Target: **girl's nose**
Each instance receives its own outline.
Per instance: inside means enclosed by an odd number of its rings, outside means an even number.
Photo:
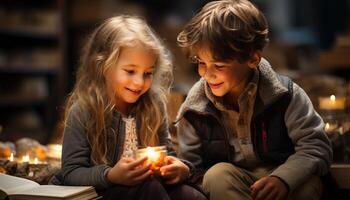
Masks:
[[[134,77],[133,81],[134,85],[138,86],[142,86],[144,83],[144,77],[142,75],[138,75]]]

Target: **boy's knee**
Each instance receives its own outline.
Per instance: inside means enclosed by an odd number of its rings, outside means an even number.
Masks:
[[[203,181],[205,180],[214,181],[219,180],[220,182],[220,177],[224,177],[230,172],[233,165],[229,163],[221,162],[216,164],[210,168],[208,170],[205,174],[203,180]]]
[[[239,172],[239,170],[233,165],[229,163],[221,162],[223,163],[218,163],[210,168],[209,169],[205,174],[203,178],[203,187],[206,188],[210,187],[210,188],[214,187],[223,188],[227,188],[229,184],[230,185],[231,185],[234,178]]]

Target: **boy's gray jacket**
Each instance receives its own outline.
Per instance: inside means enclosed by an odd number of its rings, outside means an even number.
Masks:
[[[97,190],[105,189],[112,185],[106,178],[106,174],[110,168],[114,166],[119,160],[123,151],[123,146],[125,138],[125,124],[120,113],[115,110],[111,126],[108,132],[107,151],[107,157],[110,162],[110,165],[100,164],[97,165],[92,162],[91,155],[91,146],[87,138],[86,131],[86,121],[89,116],[87,110],[79,105],[75,104],[69,113],[67,123],[64,131],[62,157],[62,168],[60,172],[53,177],[50,181],[51,184],[60,185],[89,185],[94,186]],[[172,150],[167,120],[162,125],[158,132],[159,144],[167,146],[168,154],[175,155],[175,152]],[[160,109],[165,109],[165,104],[164,106]]]
[[[254,151],[257,156],[262,163],[278,166],[271,175],[280,177],[288,185],[291,190],[309,178],[312,174],[321,175],[326,174],[332,161],[332,153],[331,144],[327,136],[324,131],[324,124],[322,119],[315,111],[310,100],[306,94],[299,86],[288,79],[284,78],[273,71],[269,63],[264,59],[258,64],[259,75],[259,79],[253,115],[250,126]],[[219,162],[230,162],[234,164],[232,159],[235,151],[233,146],[229,144],[227,134],[222,119],[221,113],[208,98],[205,93],[205,80],[201,79],[191,88],[185,101],[180,108],[177,118],[177,129],[179,145],[179,157],[193,163],[197,169],[207,169]]]

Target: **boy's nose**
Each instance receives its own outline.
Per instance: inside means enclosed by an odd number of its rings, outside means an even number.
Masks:
[[[206,69],[204,72],[204,76],[203,77],[207,80],[211,79],[215,77],[215,73],[211,70],[210,69]]]

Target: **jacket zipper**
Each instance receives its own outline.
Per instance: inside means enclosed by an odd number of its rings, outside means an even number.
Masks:
[[[197,114],[210,116],[214,118],[220,126],[224,133],[226,147],[228,151],[228,158],[229,162],[233,162],[232,161],[231,153],[229,147],[229,143],[227,135],[228,134],[226,129],[225,129],[223,124],[221,123],[220,122],[219,118],[212,114],[208,112],[201,112],[193,110],[190,111],[192,112],[196,112]],[[211,133],[210,135],[209,142],[211,142]]]
[[[263,149],[264,153],[267,153],[268,151],[267,138],[267,134],[265,121],[263,121],[262,124],[262,137]]]

